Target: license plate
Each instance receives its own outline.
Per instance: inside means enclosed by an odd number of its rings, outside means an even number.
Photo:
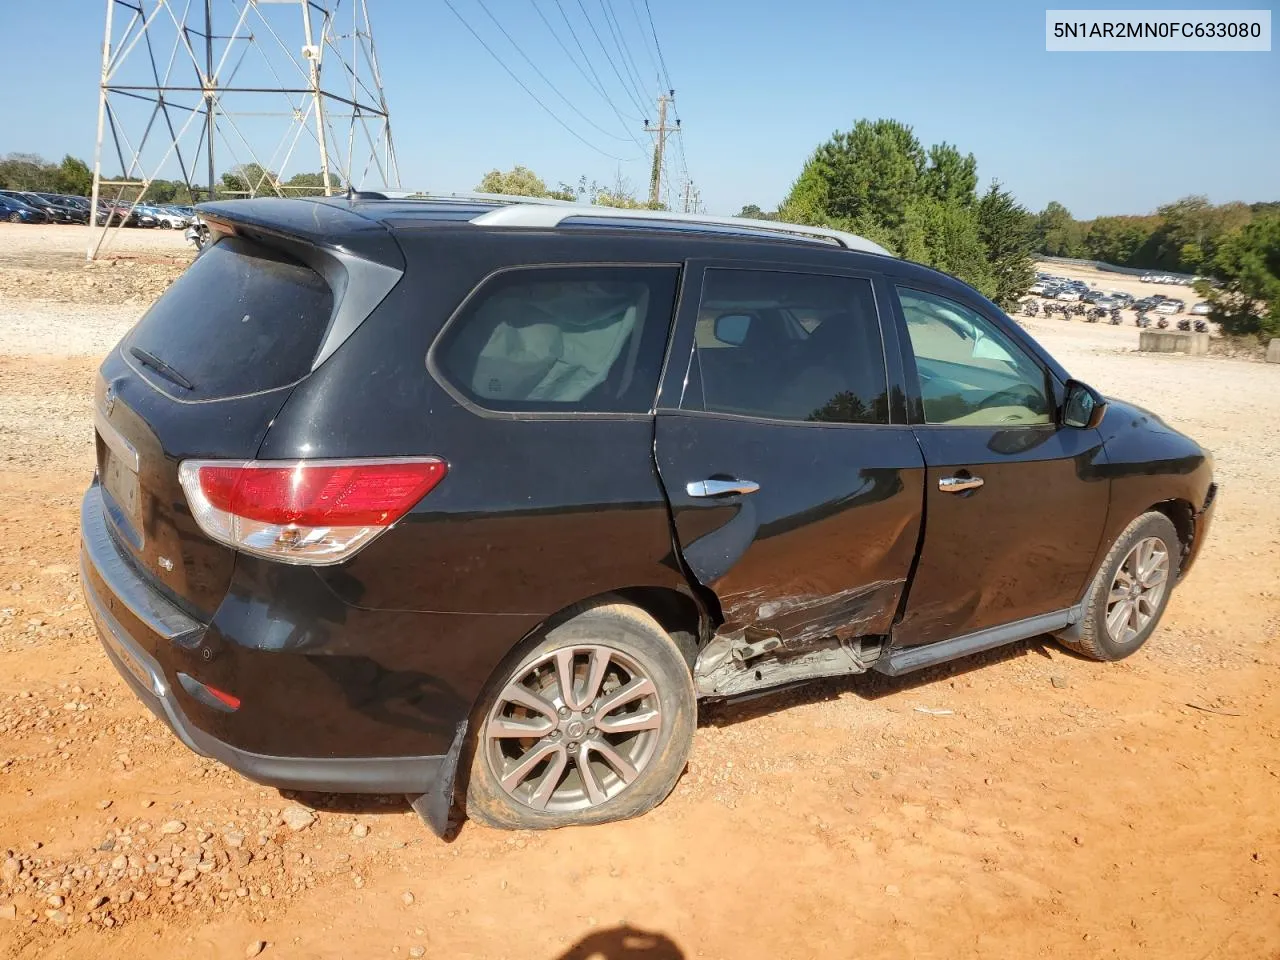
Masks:
[[[103,466],[101,474],[103,485],[136,532],[140,533],[142,529],[141,497],[137,473],[131,469],[107,446],[105,448]]]

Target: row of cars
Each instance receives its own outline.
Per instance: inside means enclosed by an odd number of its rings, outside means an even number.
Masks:
[[[15,223],[33,223],[88,224],[92,202],[86,197],[29,191],[0,190],[0,219]],[[194,211],[191,207],[115,203],[99,199],[94,222],[98,225],[113,225],[122,224],[126,226],[173,229],[185,228],[196,219]]]
[[[1139,279],[1141,283],[1158,283],[1175,285],[1190,286],[1194,284],[1198,277],[1177,276],[1165,274],[1159,274],[1151,273],[1142,275]]]
[[[1138,300],[1132,294],[1116,291],[1104,291],[1091,287],[1083,281],[1038,273],[1035,282],[1030,286],[1028,293],[1045,299],[1069,302],[1081,302],[1110,311],[1116,309],[1131,309],[1140,314],[1150,312],[1166,315],[1176,315],[1187,309],[1186,301],[1156,294]],[[1206,301],[1193,304],[1189,312],[1193,316],[1207,316],[1210,312],[1210,306]]]

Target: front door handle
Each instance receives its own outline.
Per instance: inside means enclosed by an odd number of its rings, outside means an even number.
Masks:
[[[686,484],[686,491],[689,496],[702,498],[725,496],[733,494],[750,494],[759,490],[759,484],[749,480],[733,479],[727,480],[710,479],[698,481],[692,481]]]
[[[984,485],[984,481],[981,477],[971,476],[941,477],[938,482],[939,489],[943,492],[952,493],[959,493],[980,488]]]

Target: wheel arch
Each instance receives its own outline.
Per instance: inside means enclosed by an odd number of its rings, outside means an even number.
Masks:
[[[1189,501],[1178,497],[1153,504],[1147,509],[1164,514],[1174,525],[1180,543],[1179,572],[1190,553],[1195,537],[1195,509]]]

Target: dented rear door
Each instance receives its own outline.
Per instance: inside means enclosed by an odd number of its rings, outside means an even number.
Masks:
[[[817,638],[887,634],[894,617],[916,553],[921,525],[924,465],[920,449],[904,417],[896,334],[879,324],[877,304],[888,295],[875,276],[763,264],[746,269],[737,264],[690,264],[656,419],[655,459],[672,508],[676,537],[688,570],[718,597],[725,619],[722,633],[755,626],[796,646]]]

